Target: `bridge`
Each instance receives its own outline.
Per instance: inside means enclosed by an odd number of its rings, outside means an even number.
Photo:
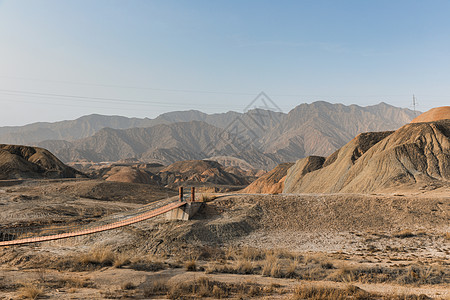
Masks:
[[[144,206],[129,212],[112,215],[95,222],[82,226],[70,226],[41,228],[38,233],[24,230],[19,230],[12,232],[1,232],[0,242],[0,246],[9,246],[50,241],[75,237],[111,230],[130,225],[140,222],[165,214],[167,219],[188,220],[199,210],[203,203],[195,201],[195,188],[191,189],[191,199],[186,199],[183,194],[183,188],[180,187],[179,199],[175,200],[166,199],[153,203]]]

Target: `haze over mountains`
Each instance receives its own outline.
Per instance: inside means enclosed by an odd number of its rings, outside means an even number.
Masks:
[[[331,104],[326,102],[316,102],[297,106],[287,114],[268,110],[256,109],[243,113],[231,112],[216,114],[207,114],[197,111],[173,112],[161,115],[154,119],[144,119],[95,115],[85,116],[76,120],[51,123],[37,123],[19,127],[0,127],[0,143],[37,145],[48,149],[65,162],[81,160],[95,161],[115,161],[128,158],[136,158],[142,161],[157,162],[168,164],[181,160],[202,159],[218,156],[229,165],[240,164],[244,161],[255,168],[270,169],[282,162],[291,162],[309,155],[327,156],[344,145],[360,132],[395,130],[408,123],[415,117],[414,112],[408,109],[394,107],[384,103],[366,107],[354,105]]]

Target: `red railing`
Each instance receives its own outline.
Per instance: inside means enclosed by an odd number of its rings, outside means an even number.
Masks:
[[[177,201],[144,213],[135,216],[130,218],[108,224],[81,230],[46,236],[39,236],[20,239],[5,241],[0,241],[0,246],[7,246],[49,241],[86,235],[104,231],[110,230],[129,225],[149,219],[165,213],[169,211],[182,206],[186,204],[186,202],[181,202]]]

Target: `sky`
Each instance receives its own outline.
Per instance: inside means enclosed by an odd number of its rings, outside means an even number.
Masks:
[[[414,94],[420,111],[450,104],[450,1],[386,0],[371,1],[351,0],[298,0],[294,1],[208,0],[173,1],[169,0],[0,0],[0,126],[21,125],[39,121],[55,121],[73,119],[92,113],[154,118],[163,112],[196,109],[212,114],[231,110],[242,112],[263,90],[282,111],[287,112],[299,104],[320,101],[367,106],[385,102],[395,106],[413,109],[412,100]]]

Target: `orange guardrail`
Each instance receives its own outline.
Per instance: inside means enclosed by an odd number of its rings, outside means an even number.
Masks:
[[[0,246],[6,246],[17,245],[55,240],[79,236],[91,234],[104,231],[110,230],[129,225],[149,219],[157,216],[179,207],[181,207],[187,203],[178,201],[141,214],[130,218],[108,224],[102,225],[100,226],[82,230],[58,234],[46,236],[40,236],[20,239],[0,242]]]

